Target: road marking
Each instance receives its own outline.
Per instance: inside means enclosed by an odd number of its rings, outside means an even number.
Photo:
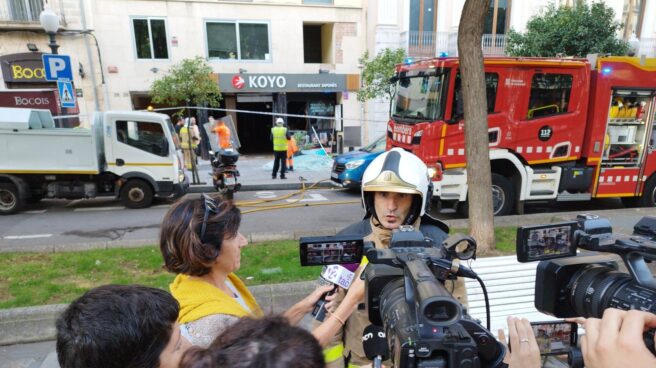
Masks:
[[[254,194],[254,195],[256,198],[265,199],[272,199],[276,197],[276,195],[274,192],[270,191],[259,191]]]
[[[312,202],[324,201],[328,201],[328,199],[324,196],[320,194],[314,193],[310,193],[305,195],[305,198],[304,198],[297,202]],[[295,199],[287,199],[287,202],[296,202],[298,201]]]
[[[42,214],[46,212],[48,210],[44,209],[42,210],[37,210],[23,211],[23,213],[30,214]]]
[[[121,210],[126,208],[124,207],[95,207],[91,208],[79,208],[72,210],[75,212],[85,212],[98,211],[102,211]]]
[[[8,240],[25,239],[43,238],[47,238],[52,236],[52,234],[34,234],[30,235],[20,235],[4,236],[3,238]]]
[[[78,200],[74,200],[66,204],[65,207],[70,207],[82,201],[84,199],[76,199]]]

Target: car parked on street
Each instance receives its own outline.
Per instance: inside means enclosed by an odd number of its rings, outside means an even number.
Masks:
[[[363,174],[365,170],[372,160],[385,151],[386,143],[386,136],[383,135],[367,146],[354,151],[342,154],[335,157],[331,174],[331,179],[343,187],[348,188],[360,188]]]

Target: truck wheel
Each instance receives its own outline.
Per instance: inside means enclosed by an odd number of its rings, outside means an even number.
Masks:
[[[642,196],[639,201],[639,205],[645,207],[656,207],[656,176],[652,176],[645,184]]]
[[[503,176],[493,173],[492,176],[492,189],[493,211],[493,216],[503,216],[511,213],[514,205],[515,193],[511,182]]]
[[[120,200],[125,207],[133,209],[144,208],[150,206],[153,200],[153,191],[149,184],[142,180],[136,179],[131,179],[122,188],[120,194]]]
[[[18,212],[22,208],[24,203],[22,199],[20,198],[18,188],[14,184],[6,183],[0,183],[0,215],[7,215],[12,214]]]

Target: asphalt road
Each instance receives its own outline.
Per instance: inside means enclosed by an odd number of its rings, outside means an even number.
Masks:
[[[152,244],[157,241],[160,222],[172,202],[160,201],[150,208],[134,210],[126,209],[113,199],[72,200],[45,200],[18,214],[0,218],[0,251],[49,251],[67,249],[84,249],[92,245],[103,244],[137,245]],[[269,191],[237,192],[235,199],[242,204],[243,217],[241,231],[254,240],[263,235],[278,234],[283,237],[290,237],[296,234],[332,229],[340,229],[362,218],[363,213],[358,192],[339,189],[317,189],[305,192],[303,198],[291,191]],[[567,218],[562,212],[571,212],[570,219],[583,212],[600,212],[607,216],[612,215],[613,227],[630,230],[640,217],[646,214],[656,215],[656,209],[643,209],[637,214],[634,209],[624,209],[620,201],[615,199],[551,204],[532,204],[526,206],[527,218],[549,213],[557,213]],[[447,220],[456,220],[460,218],[452,209],[443,209],[439,214],[434,207],[431,212],[434,216]],[[267,203],[261,201],[283,197],[283,199]],[[277,206],[299,206],[292,208],[273,208]],[[260,200],[258,204],[251,206],[246,203]],[[188,194],[195,197],[199,194]],[[546,215],[545,220],[552,218]]]

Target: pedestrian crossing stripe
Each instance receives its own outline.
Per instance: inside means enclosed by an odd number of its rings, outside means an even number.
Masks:
[[[74,93],[72,83],[69,81],[57,81],[60,103],[61,107],[66,108],[75,108],[76,104],[75,98],[76,98]]]

